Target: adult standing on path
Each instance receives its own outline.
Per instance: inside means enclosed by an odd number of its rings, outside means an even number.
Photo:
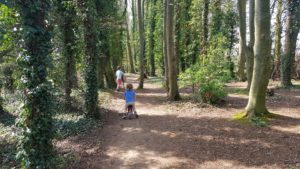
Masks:
[[[121,87],[121,85],[125,82],[123,81],[124,77],[124,72],[122,71],[120,66],[117,67],[116,76],[116,80],[117,86],[116,91],[119,91]]]

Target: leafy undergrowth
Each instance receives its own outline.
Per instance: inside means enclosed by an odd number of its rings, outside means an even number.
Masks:
[[[72,106],[69,111],[64,111],[64,105],[63,96],[61,92],[55,92],[56,98],[55,105],[56,111],[53,117],[54,126],[56,130],[55,140],[60,140],[68,138],[68,137],[78,135],[88,131],[93,128],[102,126],[104,122],[98,119],[89,118],[85,116],[83,108],[84,106],[83,95],[82,91],[76,90],[72,93],[73,102]],[[18,168],[19,162],[16,161],[15,156],[17,150],[16,146],[19,133],[19,129],[15,125],[17,118],[18,113],[21,111],[22,102],[21,98],[21,94],[16,92],[17,93],[5,93],[4,98],[4,106],[7,112],[0,114],[0,163],[1,169],[12,168]],[[74,160],[73,152],[66,152],[62,154],[58,150],[58,155],[56,160],[57,168],[65,168],[70,162]],[[101,102],[99,104],[103,105],[107,105],[111,103],[111,94],[109,91],[101,92],[100,97]],[[99,111],[103,114],[107,113],[108,110],[102,109]]]

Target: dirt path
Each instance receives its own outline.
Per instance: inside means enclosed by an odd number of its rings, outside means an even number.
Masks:
[[[187,102],[169,103],[165,101],[166,95],[160,85],[153,83],[145,83],[145,90],[138,92],[136,108],[141,117],[136,120],[120,120],[118,114],[119,111],[123,109],[122,93],[116,93],[113,99],[113,112],[110,113],[107,124],[101,129],[95,129],[85,135],[72,138],[59,142],[57,146],[63,149],[72,151],[77,154],[78,159],[68,168],[123,169],[195,169],[209,169],[213,168],[240,169],[246,168],[251,169],[263,168],[272,169],[294,167],[300,169],[300,91],[294,91],[288,100],[284,96],[285,92],[278,94],[278,98],[268,101],[272,112],[279,114],[284,115],[272,121],[270,126],[265,128],[259,128],[229,120],[235,113],[241,111],[246,104],[248,97],[241,95],[230,95],[227,99],[227,105],[222,108],[208,107],[202,108],[196,104]],[[137,86],[135,79],[137,77],[130,77],[129,81],[133,82],[135,87]],[[280,106],[276,101],[280,102]]]

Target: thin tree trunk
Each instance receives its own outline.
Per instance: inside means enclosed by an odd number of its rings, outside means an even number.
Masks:
[[[238,0],[239,21],[240,38],[239,47],[239,55],[238,68],[238,72],[237,72],[239,80],[241,81],[245,81],[246,79],[245,72],[246,54],[246,0]]]
[[[142,13],[142,5],[141,1],[143,0],[138,0],[138,8],[137,6],[138,12],[138,17],[139,31],[140,49],[140,79],[138,89],[143,89],[144,83],[144,66],[145,44],[145,38],[144,27],[144,23]]]
[[[269,76],[271,72],[270,62],[271,60],[271,47],[270,26],[271,22],[270,13],[270,0],[255,0],[255,33],[254,56],[255,54],[254,61],[254,69],[252,81],[250,89],[249,96],[248,104],[246,108],[247,115],[250,119],[254,116],[262,116],[268,113],[266,106],[266,91],[268,84],[269,80]]]
[[[168,71],[169,79],[169,100],[179,100],[180,98],[178,88],[177,80],[177,76],[176,63],[177,63],[175,54],[175,50],[174,45],[175,47],[174,40],[174,15],[174,0],[167,0],[167,21],[166,25],[167,33],[166,31],[167,41],[167,46],[166,44],[167,49],[168,61],[169,73]]]
[[[247,60],[246,64],[247,68],[247,89],[249,90],[251,85],[253,73],[254,59],[254,49],[253,49],[255,41],[255,29],[254,20],[255,4],[255,0],[249,0],[249,24],[250,36],[250,40],[247,49]]]
[[[208,23],[208,19],[209,11],[210,0],[204,0],[204,4],[203,19],[203,32],[202,36],[201,51],[201,55],[205,55],[207,54],[208,42],[208,34],[209,32],[208,27],[209,27]],[[201,61],[201,58],[200,59]]]
[[[283,8],[283,4],[282,0],[278,0],[277,11],[276,20],[275,37],[275,46],[274,55],[275,53],[274,60],[274,69],[271,78],[274,79],[279,77],[280,75],[281,51],[282,44],[281,43],[282,25],[282,20],[281,22],[282,17],[282,13],[283,11],[282,6]]]
[[[136,32],[137,28],[136,19],[136,1],[132,0],[132,11],[131,9],[132,13],[132,38],[133,54],[134,64],[138,63],[137,62],[137,56],[136,41]]]
[[[164,7],[164,32],[163,34],[164,38],[164,42],[163,46],[164,50],[164,58],[165,74],[165,86],[168,94],[169,96],[169,73],[168,58],[167,41],[167,0],[165,0]]]
[[[150,70],[150,74],[151,76],[155,76],[155,60],[154,49],[155,45],[154,40],[154,32],[156,27],[155,22],[156,12],[155,8],[156,0],[152,0],[150,6],[151,10],[150,23],[149,42],[149,50]]]
[[[283,87],[288,87],[292,86],[292,81],[291,83],[293,68],[294,70],[295,54],[296,49],[297,37],[299,32],[300,22],[300,2],[298,1],[292,0],[288,0],[288,17],[286,21],[287,28],[286,30],[286,34],[285,47],[284,54],[282,57],[281,78],[281,83]]]
[[[62,53],[64,57],[64,61],[65,77],[64,81],[65,97],[65,107],[66,109],[70,108],[71,104],[71,96],[72,88],[76,86],[77,79],[76,74],[76,63],[75,59],[77,51],[76,44],[76,36],[74,30],[76,27],[76,11],[75,6],[71,6],[67,7],[66,6],[62,4],[69,1],[65,1],[59,0],[60,1],[56,1],[57,13],[58,11],[60,18],[56,18],[60,20],[59,25],[60,32],[62,33],[63,37],[63,51]]]
[[[126,21],[126,36],[127,40],[126,38],[127,50],[128,55],[129,67],[129,72],[131,73],[135,73],[134,68],[134,63],[132,51],[132,47],[130,37],[129,25],[129,21],[130,20],[126,19],[127,23]]]

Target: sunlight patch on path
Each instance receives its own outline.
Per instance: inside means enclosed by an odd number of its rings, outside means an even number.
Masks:
[[[154,151],[148,151],[139,146],[132,150],[121,150],[117,147],[109,147],[107,154],[110,158],[111,159],[115,159],[119,161],[123,164],[121,168],[128,169],[140,167],[148,169],[172,168],[176,167],[181,166],[185,168],[192,168],[186,166],[192,166],[198,168],[199,164],[198,164],[191,160],[186,158],[179,158],[175,156],[171,153],[165,153],[161,154]]]

